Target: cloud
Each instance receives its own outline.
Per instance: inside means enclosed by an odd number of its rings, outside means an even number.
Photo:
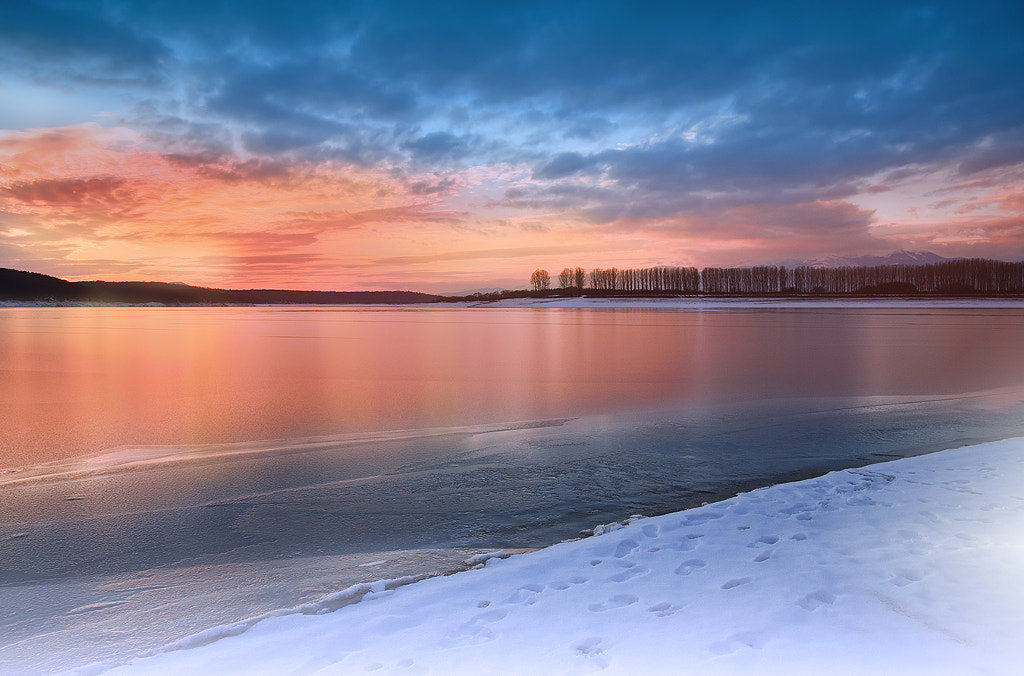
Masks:
[[[430,254],[384,257],[374,260],[370,265],[393,266],[403,266],[435,263],[441,261],[470,261],[518,258],[535,258],[539,256],[564,255],[574,253],[575,249],[569,246],[548,246],[544,247],[524,247],[449,251]]]
[[[973,199],[980,180],[1008,190],[1016,185],[1008,176],[1024,165],[1024,54],[1019,37],[1024,8],[1020,3],[819,2],[634,4],[584,1],[303,3],[302,12],[276,3],[210,2],[151,3],[54,0],[0,7],[0,66],[26,91],[60,90],[62,101],[81,101],[92,125],[0,133],[0,199],[11,210],[35,214],[39,228],[55,233],[76,224],[83,239],[157,233],[217,249],[248,241],[317,264],[316,254],[336,261],[346,246],[374,229],[431,233],[416,241],[426,257],[470,250],[450,233],[456,227],[498,239],[515,229],[525,239],[507,242],[509,254],[585,236],[605,243],[631,237],[630,256],[661,259],[666,238],[782,255],[783,248],[885,247],[877,228],[902,224],[912,206],[938,246],[973,246],[978,236],[1016,243],[1010,219],[997,229],[973,221],[1002,208]],[[941,230],[930,210],[947,210],[949,228]],[[951,235],[961,215],[970,237]],[[505,221],[539,226],[511,229],[493,225]],[[941,174],[946,183],[911,191]]]
[[[958,170],[961,175],[967,176],[992,169],[1020,163],[1024,157],[1024,129],[995,136],[989,136],[984,138],[972,148],[968,149],[963,155],[963,159],[958,166]]]
[[[0,152],[9,158],[10,166],[16,170],[18,162],[29,160],[34,164],[41,162],[56,161],[78,151],[95,147],[102,143],[114,141],[115,135],[91,126],[74,126],[62,128],[11,132],[0,135]]]
[[[392,224],[437,223],[453,224],[464,220],[467,214],[453,211],[435,211],[428,205],[416,204],[395,207],[357,211],[291,212],[286,214],[282,224],[291,227],[309,227],[319,231],[324,230],[345,230],[371,224]]]
[[[180,82],[179,93],[171,95],[181,120],[232,125],[249,154],[339,158],[367,166],[381,161],[399,165],[404,157],[439,166],[473,155],[487,162],[535,154],[537,178],[553,179],[574,174],[624,140],[633,147],[696,133],[709,143],[686,154],[664,154],[667,180],[724,177],[737,171],[772,173],[782,180],[794,171],[817,172],[827,157],[834,160],[825,170],[851,175],[948,158],[995,134],[1019,136],[1023,54],[1012,48],[1022,18],[1014,3],[927,7],[909,3],[847,4],[780,3],[767,12],[760,3],[634,7],[612,2],[518,3],[500,6],[468,2],[360,4],[312,3],[300,19],[263,5],[178,3],[175,7],[114,2],[88,18],[85,3],[65,3],[6,10],[10,34],[31,59],[11,63],[72,63],[77,53],[95,54],[154,80]],[[984,162],[1020,162],[1021,149],[964,161],[965,171]],[[552,141],[540,149],[527,144],[521,119]],[[741,123],[721,126],[723,115]],[[425,122],[430,133],[415,135]]]
[[[117,203],[123,200],[126,184],[123,178],[108,178],[70,179],[44,179],[16,182],[6,187],[0,185],[0,197],[8,197],[17,201],[35,204],[56,206],[73,205],[82,205],[88,203]]]
[[[472,152],[469,138],[465,136],[457,136],[448,132],[433,132],[403,143],[402,147],[411,153],[414,158],[422,162],[435,163],[443,163],[449,161],[461,159]]]
[[[57,79],[104,86],[129,84],[151,87],[164,81],[165,63],[171,59],[171,53],[160,39],[137,30],[129,23],[119,20],[116,11],[105,13],[103,6],[42,1],[3,3],[0,8],[0,63],[9,68],[13,66],[34,77]]]
[[[430,176],[412,180],[407,182],[407,189],[410,194],[418,196],[427,195],[441,195],[453,192],[465,183],[456,176],[448,176],[444,177],[436,176]]]
[[[534,170],[533,177],[540,179],[560,179],[593,169],[600,161],[593,157],[586,157],[577,152],[564,152],[558,154],[539,167]]]

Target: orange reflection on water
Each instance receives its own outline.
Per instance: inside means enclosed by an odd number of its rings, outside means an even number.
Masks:
[[[783,397],[954,394],[1024,383],[1024,313],[1014,310],[758,310],[710,312],[415,308],[275,308],[0,308],[0,467],[19,466],[105,450],[117,446],[213,443],[562,417],[652,407]]]

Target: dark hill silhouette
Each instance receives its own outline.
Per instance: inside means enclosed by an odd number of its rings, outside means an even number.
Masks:
[[[435,295],[409,291],[371,291],[349,292],[254,289],[250,290],[228,292],[234,297],[242,299],[238,302],[261,304],[402,304],[435,302],[439,297]]]
[[[43,302],[78,302],[139,304],[158,303],[167,305],[198,304],[398,304],[434,302],[438,296],[410,291],[372,291],[350,292],[279,290],[267,289],[230,290],[154,282],[106,282],[102,281],[72,282],[41,274],[0,268],[0,301]]]
[[[232,299],[231,292],[186,285],[151,282],[113,282],[92,281],[75,283],[85,291],[85,299],[92,302],[143,304],[150,303],[177,304],[219,304],[245,302]]]
[[[0,300],[29,301],[59,300],[68,301],[82,300],[86,292],[84,288],[70,282],[54,277],[37,273],[0,268]]]

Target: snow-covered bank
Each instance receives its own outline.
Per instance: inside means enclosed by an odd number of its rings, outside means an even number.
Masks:
[[[1024,439],[1011,439],[828,474],[824,477],[763,489],[701,508],[633,522],[595,537],[504,560],[491,559],[478,570],[389,589],[383,584],[357,591],[361,600],[324,615],[282,614],[257,622],[211,630],[168,651],[105,672],[109,674],[347,674],[354,673],[485,674],[682,673],[705,674],[914,674],[1017,673],[1024,656],[1024,591],[1018,576],[1024,565]],[[78,673],[100,673],[103,668],[93,665]]]
[[[527,308],[608,309],[719,310],[761,308],[841,308],[888,309],[998,308],[1015,309],[1024,308],[1024,298],[912,298],[908,297],[848,298],[818,298],[814,297],[770,298],[733,297],[621,298],[583,297],[558,298],[522,298],[494,301],[472,302],[463,301],[439,304],[446,307]]]

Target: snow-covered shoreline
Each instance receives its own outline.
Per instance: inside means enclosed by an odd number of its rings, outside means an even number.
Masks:
[[[904,674],[1014,673],[1024,657],[1024,590],[1018,583],[1024,551],[1024,437],[835,472],[819,478],[761,489],[696,509],[644,519],[594,537],[503,560],[492,558],[475,570],[398,587],[381,583],[350,591],[360,601],[285,611],[255,622],[215,628],[124,666],[93,664],[71,673],[144,674],[556,673],[833,674],[899,673]]]
[[[702,310],[718,310],[764,308],[797,309],[836,308],[891,309],[1024,308],[1024,298],[964,298],[860,297],[838,298],[816,297],[768,297],[764,298],[746,297],[674,297],[670,298],[614,297],[592,297],[582,296],[558,298],[522,298],[493,301],[464,301],[434,304],[426,307],[522,308],[603,309]]]

